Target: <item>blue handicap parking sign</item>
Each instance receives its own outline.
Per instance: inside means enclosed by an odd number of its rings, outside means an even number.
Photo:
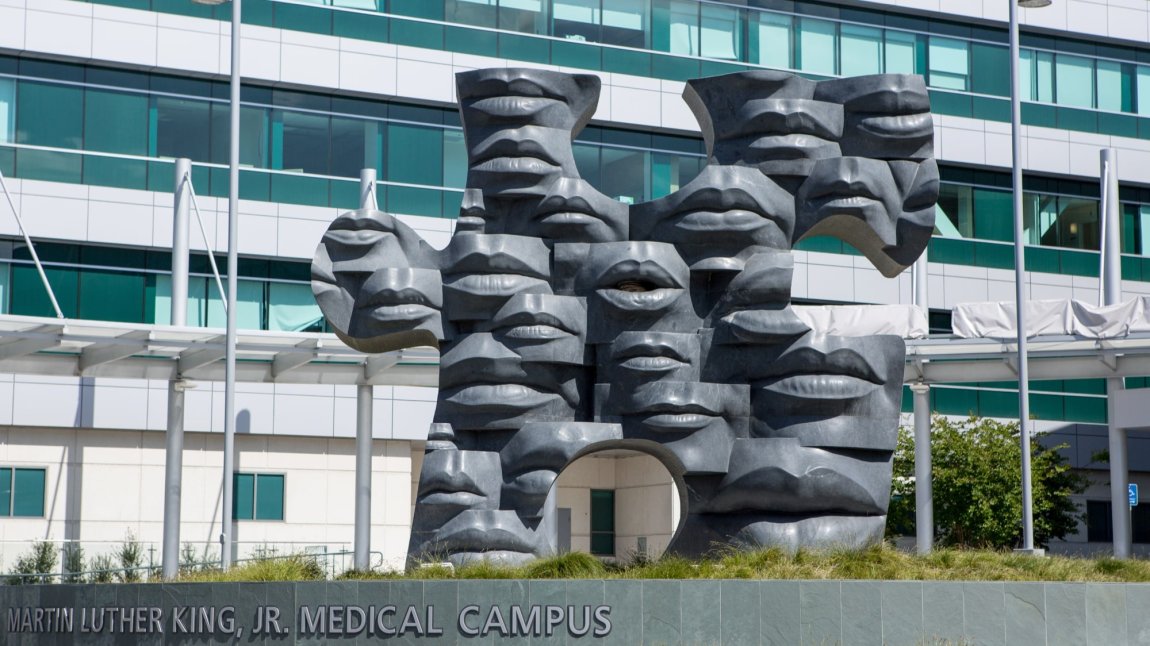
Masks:
[[[1128,483],[1128,494],[1129,504],[1131,507],[1139,505],[1139,496],[1138,485],[1134,483]]]

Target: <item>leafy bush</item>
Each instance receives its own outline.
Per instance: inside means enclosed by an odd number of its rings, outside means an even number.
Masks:
[[[138,582],[141,578],[140,574],[143,563],[143,546],[129,529],[124,540],[116,553],[121,570],[117,575],[118,580],[123,583]]]
[[[8,579],[8,583],[13,585],[26,584],[49,583],[53,582],[57,570],[58,556],[54,543],[47,541],[34,541],[29,553],[18,557]]]
[[[85,569],[84,550],[78,543],[67,543],[63,549],[63,569],[65,573],[63,577],[63,582],[68,583],[83,583],[85,579]]]
[[[935,536],[940,545],[949,546],[1006,549],[1020,546],[1022,542],[1021,436],[1018,424],[973,417],[959,422],[936,416],[932,421],[932,457]],[[1046,447],[1031,438],[1032,490],[1035,545],[1044,547],[1051,539],[1063,537],[1076,530],[1080,515],[1070,496],[1085,491],[1087,479],[1074,471],[1058,451],[1066,446]],[[901,428],[894,460],[894,482],[887,531],[913,532],[915,513],[914,439],[912,430]]]

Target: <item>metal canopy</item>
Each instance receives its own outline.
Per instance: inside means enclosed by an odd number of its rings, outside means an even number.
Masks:
[[[223,381],[225,340],[222,330],[5,315],[0,316],[0,373],[169,380]],[[439,351],[425,347],[369,356],[348,347],[333,334],[259,331],[240,332],[237,347],[237,381],[260,383],[400,385],[437,387]],[[1034,337],[1029,348],[1031,379],[1098,378],[1150,375],[1150,333],[1104,340],[1069,337]],[[1016,344],[990,339],[935,338],[907,340],[907,363],[903,379],[908,383],[962,383],[1017,380]]]
[[[166,380],[224,381],[225,338],[223,330],[4,315],[0,317],[0,373]],[[415,348],[379,355],[366,355],[348,347],[333,334],[287,332],[247,331],[237,335],[237,381],[253,383],[346,384],[437,386],[439,354],[434,348]]]

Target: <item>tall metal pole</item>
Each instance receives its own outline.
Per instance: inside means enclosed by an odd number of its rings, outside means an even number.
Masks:
[[[357,413],[355,478],[356,484],[355,497],[354,566],[357,571],[368,571],[370,567],[372,450],[373,442],[372,425],[373,411],[373,386],[369,384],[362,384],[357,387]],[[363,169],[361,173],[360,190],[360,209],[376,209],[376,169]]]
[[[1021,100],[1020,91],[1018,6],[1014,0],[1008,0],[1010,8],[1009,15],[1010,27],[1012,174],[1014,222],[1014,244],[1018,362],[1020,443],[1021,443],[1023,551],[1033,551],[1033,514],[1031,472],[1028,366],[1026,325],[1025,262],[1021,138]]]
[[[221,565],[226,571],[232,563],[232,513],[234,454],[234,439],[236,419],[235,403],[236,359],[236,328],[238,277],[239,172],[240,154],[240,85],[241,63],[240,56],[242,0],[232,0],[230,106],[229,194],[228,227],[226,336],[224,414],[223,486],[221,524]]]
[[[168,391],[165,466],[165,487],[162,555],[162,576],[166,579],[173,579],[179,574],[179,565],[182,477],[182,454],[184,442],[184,385],[178,375],[169,384]],[[176,161],[175,167],[170,322],[172,326],[186,326],[189,259],[189,228],[191,165],[190,159],[182,158]]]
[[[922,555],[929,552],[933,549],[933,534],[934,530],[933,505],[930,388],[925,384],[913,384],[911,388],[913,395],[913,409],[915,444],[916,551]],[[916,260],[913,271],[914,304],[921,309],[929,322],[928,289],[928,260],[926,251]]]
[[[1125,388],[1123,378],[1107,378],[1107,392],[1109,431],[1109,458],[1111,491],[1113,550],[1115,558],[1125,559],[1131,556],[1131,528],[1127,489],[1129,477],[1126,429],[1116,426],[1116,394]],[[1116,152],[1112,149],[1102,149],[1100,155],[1103,208],[1103,220],[1102,255],[1104,263],[1100,273],[1103,305],[1116,305],[1122,301],[1121,278],[1120,218]]]

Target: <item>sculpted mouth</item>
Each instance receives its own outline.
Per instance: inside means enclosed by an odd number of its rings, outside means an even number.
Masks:
[[[403,321],[417,321],[437,315],[439,311],[428,306],[416,304],[404,304],[392,306],[379,306],[360,308],[369,310],[368,315],[373,319],[380,322]]]
[[[561,399],[559,394],[541,392],[524,384],[485,384],[467,385],[446,391],[443,399],[457,406],[481,409],[488,412],[498,411],[517,412],[533,409]]]
[[[668,372],[686,365],[685,362],[670,357],[658,356],[635,356],[619,363],[617,367],[626,370],[643,373],[649,372],[656,373]]]
[[[779,341],[807,333],[811,330],[789,309],[770,310],[758,309],[748,309],[730,313],[720,320],[730,326],[735,336],[745,341],[762,343]]]
[[[526,117],[533,116],[551,107],[564,105],[559,101],[544,97],[522,96],[497,96],[479,99],[470,103],[468,107],[496,119],[506,119],[516,121],[521,121]]]
[[[651,430],[669,432],[686,432],[698,430],[712,423],[718,417],[711,415],[692,413],[663,413],[653,415],[642,420],[643,425]]]
[[[930,112],[899,115],[880,115],[864,117],[859,122],[860,129],[883,138],[910,139],[928,137],[933,134],[933,121]]]
[[[765,226],[769,220],[757,213],[746,210],[712,211],[700,210],[686,213],[680,217],[675,226],[679,229],[696,235],[720,232],[749,232]]]
[[[803,374],[759,382],[760,387],[769,391],[802,399],[840,400],[861,398],[882,387],[877,384],[859,378],[840,374]]]
[[[661,288],[648,291],[633,292],[616,289],[600,289],[595,291],[607,303],[620,310],[654,312],[669,308],[685,291],[681,289]]]
[[[333,229],[328,230],[324,235],[324,243],[328,244],[332,243],[349,247],[374,245],[386,237],[389,233],[374,229],[366,229],[362,228],[350,229],[346,228],[342,229]]]
[[[471,171],[506,174],[540,175],[558,172],[560,167],[535,157],[519,156],[521,157],[495,157],[471,166]]]
[[[477,274],[445,279],[444,287],[450,288],[470,294],[481,296],[509,296],[537,286],[547,285],[546,281],[536,278],[512,274]]]

